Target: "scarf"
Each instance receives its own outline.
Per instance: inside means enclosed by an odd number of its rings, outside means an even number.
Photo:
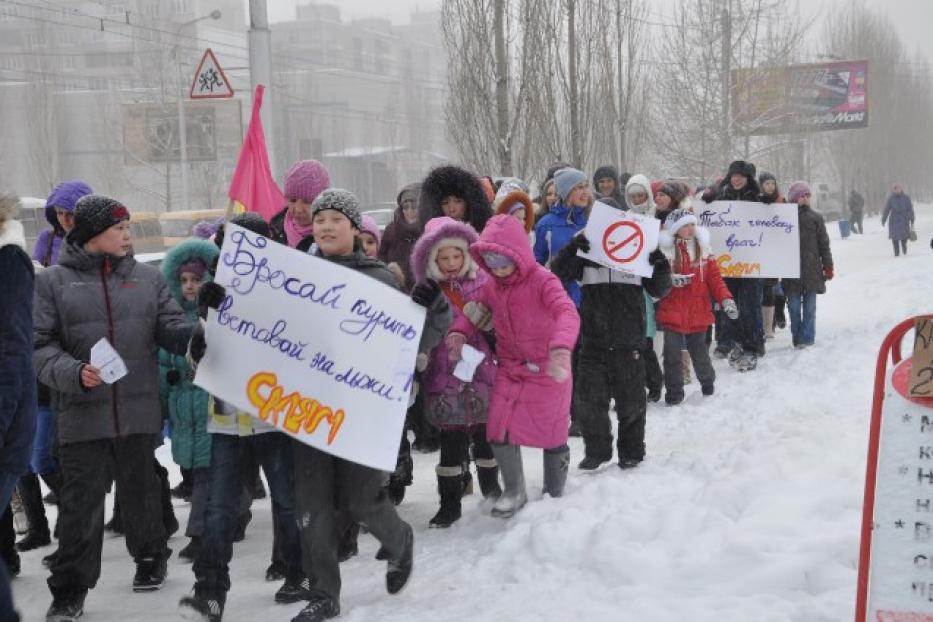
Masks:
[[[300,225],[293,220],[290,212],[286,211],[284,222],[284,228],[289,247],[296,248],[299,243],[305,238],[313,234],[313,225]]]

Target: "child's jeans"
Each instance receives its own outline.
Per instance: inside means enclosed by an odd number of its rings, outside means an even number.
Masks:
[[[787,306],[789,311],[792,335],[794,345],[813,345],[815,337],[816,292],[795,292],[787,294]]]
[[[694,333],[685,334],[665,329],[663,365],[664,363],[664,381],[668,400],[675,398],[682,399],[684,395],[683,382],[683,360],[682,353],[684,342],[690,355],[696,376],[702,386],[713,386],[716,376],[710,359],[708,347],[706,343],[706,331]]]

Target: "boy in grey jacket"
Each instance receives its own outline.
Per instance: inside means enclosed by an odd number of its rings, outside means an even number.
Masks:
[[[161,588],[171,550],[167,548],[160,501],[160,484],[154,468],[154,452],[162,426],[159,392],[158,347],[183,355],[192,329],[158,269],[133,260],[127,208],[112,198],[89,194],[76,203],[74,228],[65,241],[58,264],[37,275],[34,308],[35,351],[33,361],[38,378],[52,389],[59,430],[59,457],[63,479],[59,521],[59,550],[51,565],[48,583],[54,599],[46,620],[65,621],[81,616],[86,592],[95,586],[100,574],[105,494],[113,477],[121,496],[127,547],[137,566],[133,591],[149,591]],[[89,363],[92,346],[105,338],[125,361],[127,375],[109,385],[102,380],[101,371]]]

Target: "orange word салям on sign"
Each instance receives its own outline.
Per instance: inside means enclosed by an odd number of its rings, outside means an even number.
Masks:
[[[733,257],[729,254],[718,255],[717,261],[721,274],[725,278],[740,278],[744,276],[748,276],[760,274],[761,270],[761,263],[746,263],[742,262],[732,263]]]
[[[262,371],[253,375],[247,384],[247,394],[251,404],[259,409],[259,416],[261,420],[292,434],[297,434],[302,426],[306,434],[313,434],[321,422],[326,420],[330,427],[326,444],[332,444],[345,418],[345,412],[341,409],[333,410],[314,399],[302,396],[297,390],[287,394],[284,388],[278,384],[276,373]],[[285,411],[284,421],[279,425],[279,416]]]

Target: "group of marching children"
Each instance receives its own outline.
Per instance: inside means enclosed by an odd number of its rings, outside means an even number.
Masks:
[[[672,407],[685,400],[684,379],[691,363],[703,396],[714,394],[715,373],[710,359],[711,327],[716,324],[717,352],[741,370],[752,370],[779,318],[773,300],[786,296],[794,345],[804,348],[814,342],[815,298],[834,272],[823,218],[811,210],[806,182],[791,184],[787,199],[799,207],[802,275],[779,284],[755,279],[722,279],[708,230],[698,225],[687,185],[673,180],[651,183],[645,175],[622,175],[609,165],[594,174],[595,197],[585,173],[561,162],[550,168],[535,203],[523,181],[511,177],[498,184],[456,166],[441,166],[399,193],[395,219],[382,232],[349,191],[331,187],[328,171],[316,160],[295,162],[284,180],[285,207],[267,222],[257,214],[239,214],[230,221],[287,246],[359,272],[406,293],[427,312],[416,362],[416,395],[408,415],[417,447],[441,449],[435,475],[440,507],[430,520],[431,527],[449,527],[461,518],[461,499],[473,490],[474,475],[489,513],[507,519],[528,502],[521,447],[543,449],[543,491],[552,498],[562,496],[570,465],[569,434],[582,435],[586,450],[578,469],[592,471],[613,459],[610,399],[618,417],[616,452],[619,468],[632,470],[644,460],[647,403],[662,398]],[[193,562],[194,588],[179,604],[193,619],[220,622],[231,585],[229,572],[233,543],[244,537],[257,468],[266,474],[273,507],[272,554],[266,580],[284,581],[274,597],[280,603],[307,602],[292,622],[316,622],[340,615],[340,562],[356,554],[360,524],[382,544],[377,558],[387,561],[386,590],[393,595],[405,586],[413,568],[413,529],[395,511],[412,481],[411,448],[404,433],[395,472],[388,474],[302,444],[205,393],[191,382],[207,347],[202,319],[225,299],[225,288],[211,281],[224,235],[223,224],[168,251],[160,274],[135,262],[128,250],[128,209],[115,200],[91,194],[85,184],[69,181],[49,203],[62,239],[47,239],[37,259],[49,266],[61,246],[62,263],[39,276],[36,373],[55,399],[59,419],[41,427],[44,449],[54,437],[62,444],[57,491],[63,501],[59,550],[49,557],[53,601],[47,620],[66,622],[82,615],[85,596],[99,578],[104,493],[114,477],[121,496],[128,547],[137,564],[135,591],[158,589],[165,578],[170,551],[160,509],[160,484],[152,464],[159,426],[158,403],[170,424],[173,456],[191,481],[188,544],[179,556]],[[591,247],[583,229],[596,200],[615,209],[661,219],[660,247],[650,252],[651,278],[632,277],[579,256]],[[89,344],[108,334],[122,344],[134,342],[129,373],[159,370],[160,390],[154,394],[131,375],[136,410],[102,387],[98,371],[87,363]],[[723,179],[703,193],[703,200],[783,201],[772,175],[756,179],[754,165],[737,160]],[[90,298],[81,309],[70,307],[64,291],[101,278],[115,308],[99,318],[84,309],[103,308]],[[75,426],[75,415],[97,427]],[[97,290],[88,285],[79,291],[91,298]],[[157,308],[156,319],[138,315]],[[158,360],[145,358],[158,345]]]

